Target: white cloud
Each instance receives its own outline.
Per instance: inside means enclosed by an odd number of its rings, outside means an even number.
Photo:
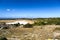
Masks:
[[[8,11],[12,11],[10,9],[6,9]]]

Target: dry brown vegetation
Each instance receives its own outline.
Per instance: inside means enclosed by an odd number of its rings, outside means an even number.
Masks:
[[[7,22],[5,23],[10,22],[21,21],[25,21],[30,23],[34,23],[34,20],[0,20],[0,22]]]
[[[37,25],[36,24],[31,28],[27,28],[15,27],[8,29],[4,29],[0,30],[0,36],[4,36],[5,37],[9,40],[45,40],[49,38],[52,38],[53,40],[53,33],[56,27],[60,27],[60,25],[54,25],[56,24],[50,25],[39,25],[41,24]],[[0,20],[0,22],[10,22],[19,21],[23,21],[21,20]],[[35,21],[33,20],[34,21],[30,20],[25,20],[28,21],[31,23],[33,23]],[[40,23],[40,22],[39,21],[39,23]],[[38,24],[38,23],[37,22],[37,24]]]
[[[11,40],[12,37],[12,40],[16,38],[18,39],[16,40],[44,40],[49,38],[53,38],[53,31],[56,27],[56,25],[46,25],[44,26],[36,26],[32,28],[20,28],[20,27],[8,29],[2,29],[4,30],[0,31],[0,34],[6,37],[8,37],[6,38]],[[42,28],[41,29],[41,27],[42,27]],[[52,28],[53,27],[55,28]],[[5,34],[4,35],[4,33],[5,33]]]

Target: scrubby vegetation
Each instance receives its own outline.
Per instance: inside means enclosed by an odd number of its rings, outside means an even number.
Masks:
[[[24,28],[32,28],[34,26],[46,25],[60,25],[60,18],[34,18],[31,20],[34,20],[34,24],[29,24],[23,25]],[[16,27],[22,26],[21,25],[19,23],[15,24],[11,25],[11,26]],[[1,22],[0,24],[5,25],[7,24],[5,22]],[[5,28],[6,28],[6,27],[5,26]]]
[[[13,39],[17,38],[17,40],[19,39],[22,40],[45,40],[47,38],[53,38],[53,31],[56,30],[60,30],[60,28],[56,28],[56,25],[58,25],[59,27],[60,23],[60,18],[35,18],[37,19],[32,19],[34,20],[34,24],[28,24],[30,23],[23,25],[23,29],[21,26],[21,24],[17,23],[18,24],[13,24],[9,25],[11,24],[8,25],[4,22],[2,22],[2,25],[0,22],[0,27],[3,27],[3,29],[0,29],[0,35],[5,36],[7,37],[0,37],[0,40],[8,40],[5,38],[13,38]],[[13,27],[10,29],[8,28]],[[6,31],[6,29],[7,29],[7,30]]]
[[[55,30],[60,30],[60,28],[55,28]]]
[[[5,37],[0,37],[0,40],[7,40],[7,38]]]
[[[20,23],[18,23],[13,25],[16,27],[20,26]]]
[[[9,29],[9,27],[3,27],[3,29]]]
[[[33,28],[33,25],[28,23],[28,24],[22,26],[25,28]]]
[[[35,25],[54,25],[52,24],[56,25],[60,25],[60,18],[37,18],[33,20],[36,20],[34,24]]]

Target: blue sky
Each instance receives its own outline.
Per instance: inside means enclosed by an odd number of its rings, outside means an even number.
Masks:
[[[60,17],[60,0],[0,0],[0,18],[17,18],[26,17],[31,18],[34,17],[32,18],[40,17],[44,17],[42,18],[49,17]]]

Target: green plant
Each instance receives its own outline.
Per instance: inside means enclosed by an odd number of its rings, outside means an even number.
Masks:
[[[20,26],[20,23],[18,23],[13,25],[16,27]]]
[[[3,27],[3,29],[9,29],[9,27]]]
[[[33,25],[28,23],[28,24],[22,26],[25,28],[32,28],[33,26]]]
[[[0,40],[7,40],[7,38],[5,37],[0,37]]]

